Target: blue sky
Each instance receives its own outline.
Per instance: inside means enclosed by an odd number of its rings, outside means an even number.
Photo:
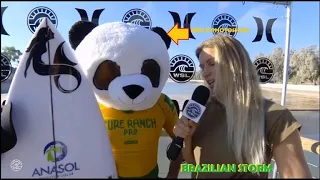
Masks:
[[[105,8],[100,17],[99,24],[115,21],[121,21],[124,14],[129,10],[133,8],[139,8],[145,10],[151,17],[153,26],[160,26],[168,31],[173,27],[173,19],[168,11],[173,11],[179,13],[182,23],[186,14],[192,12],[196,12],[191,22],[191,27],[205,28],[210,27],[214,17],[221,13],[229,13],[236,19],[239,27],[250,28],[250,33],[239,33],[236,37],[242,42],[249,52],[252,59],[260,52],[267,54],[272,52],[275,47],[280,47],[284,48],[285,41],[286,15],[286,10],[284,6],[278,6],[266,3],[247,2],[243,5],[241,2],[75,2],[64,2],[60,1],[54,2],[5,2],[1,1],[1,7],[8,7],[3,14],[2,21],[4,28],[11,36],[1,35],[1,47],[6,46],[14,46],[19,50],[23,51],[32,37],[32,35],[27,26],[27,14],[34,8],[38,6],[45,6],[53,10],[58,18],[58,30],[68,42],[68,31],[72,24],[81,19],[75,8],[85,9],[90,20],[94,10]],[[298,49],[314,44],[319,45],[319,2],[293,2],[292,14],[291,48]],[[191,39],[187,41],[180,41],[178,46],[173,42],[169,51],[171,57],[181,53],[190,56],[195,62],[198,67],[198,63],[194,54],[195,48],[203,41],[213,36],[212,33],[194,33],[195,39]],[[261,41],[252,43],[257,31],[257,26],[252,16],[260,17],[265,27],[267,19],[277,18],[272,29],[273,37],[277,44],[267,42],[265,32]]]

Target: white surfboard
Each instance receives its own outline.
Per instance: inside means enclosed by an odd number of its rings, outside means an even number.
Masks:
[[[12,118],[18,141],[14,148],[7,152],[1,155],[1,178],[7,178],[111,178],[117,178],[116,168],[111,148],[109,137],[99,108],[91,87],[80,67],[69,44],[65,41],[49,20],[44,18],[34,34],[20,62],[9,91],[7,101],[12,103]]]

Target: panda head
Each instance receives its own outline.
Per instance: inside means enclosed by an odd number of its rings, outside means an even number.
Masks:
[[[171,39],[163,29],[159,27],[155,27],[150,30],[136,24],[118,22],[106,23],[98,26],[88,21],[79,21],[72,26],[69,32],[69,39],[71,46],[75,49],[75,53],[79,63],[93,87],[94,92],[99,102],[108,107],[114,108],[118,110],[131,110],[136,111],[148,109],[155,105],[169,76],[169,59],[168,48],[170,47]]]

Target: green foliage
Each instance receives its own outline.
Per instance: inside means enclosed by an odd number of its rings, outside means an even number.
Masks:
[[[319,84],[319,69],[320,65],[319,56],[319,48],[315,45],[311,45],[311,46],[297,50],[290,50],[290,69],[288,73],[289,77],[289,82],[295,84]],[[275,67],[275,75],[273,80],[279,83],[283,81],[283,72],[284,58],[284,54],[283,50],[279,47],[277,47],[272,54],[265,56],[272,61]]]
[[[201,74],[201,71],[197,71],[192,79],[195,80],[203,80],[203,78]]]
[[[290,50],[290,63],[289,78],[289,82],[296,84],[309,83],[315,84],[319,84],[320,76],[320,66],[319,51],[319,47],[315,45],[311,45],[311,46],[297,50]],[[281,83],[283,79],[284,52],[282,48],[278,47],[274,49],[273,53],[266,55],[260,52],[255,58],[262,57],[267,57],[273,62],[275,70],[275,74],[272,80],[277,83]],[[8,57],[11,61],[11,63],[17,65],[22,54],[20,50],[15,49],[13,46],[9,47],[6,46],[2,48],[1,53]],[[197,71],[193,78],[195,80],[203,80],[203,78],[200,71]]]
[[[19,63],[19,59],[22,54],[20,50],[15,49],[15,47],[14,46],[8,47],[6,46],[2,48],[1,53],[10,59],[10,60],[12,64],[17,64]]]
[[[320,66],[319,51],[319,47],[315,45],[311,45],[311,46],[297,50],[290,50],[290,59],[289,82],[295,84],[312,84],[319,85],[320,75]],[[261,52],[254,58],[256,59],[260,57],[267,57],[273,62],[275,70],[275,74],[272,80],[277,83],[282,83],[283,79],[284,54],[284,49],[278,47],[274,49],[273,53],[266,55]],[[192,78],[198,80],[203,79],[200,72],[196,72],[196,75]]]

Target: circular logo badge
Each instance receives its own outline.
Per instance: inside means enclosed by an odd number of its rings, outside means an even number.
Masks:
[[[214,29],[212,31],[213,35],[220,34],[226,34],[230,36],[234,37],[237,35],[237,31],[226,31],[226,29],[233,29],[238,30],[238,26],[237,22],[235,18],[229,14],[223,13],[224,14],[220,14],[215,17],[212,22],[212,26],[210,26]]]
[[[15,159],[11,161],[10,166],[13,171],[17,172],[21,170],[22,168],[22,162],[20,160],[16,159]]]
[[[173,57],[170,61],[170,71],[169,75],[172,80],[178,83],[185,83],[191,80],[195,74],[196,72],[195,63],[189,56],[181,54]]]
[[[1,82],[3,82],[7,80],[10,76],[12,72],[12,68],[10,60],[5,55],[1,54]]]
[[[274,74],[274,66],[272,62],[267,58],[263,57],[261,57],[257,59],[253,62],[253,64],[255,67],[261,83],[267,83],[273,78]]]
[[[29,30],[33,33],[34,33],[44,17],[47,17],[53,24],[57,29],[58,24],[58,20],[56,14],[50,9],[46,7],[40,6],[31,10],[28,15],[27,19],[27,23]]]
[[[186,108],[186,113],[190,118],[195,119],[199,117],[201,113],[201,108],[198,104],[194,103],[190,103]]]
[[[151,17],[150,17],[148,13],[141,9],[135,8],[137,9],[132,9],[125,13],[125,15],[123,17],[122,22],[127,23],[131,23],[139,25],[149,29],[151,29],[152,25]]]
[[[54,141],[56,142],[51,142],[46,145],[44,149],[44,153],[47,157],[47,161],[50,162],[57,162],[62,160],[66,157],[67,153],[67,146],[63,143],[59,141]]]

